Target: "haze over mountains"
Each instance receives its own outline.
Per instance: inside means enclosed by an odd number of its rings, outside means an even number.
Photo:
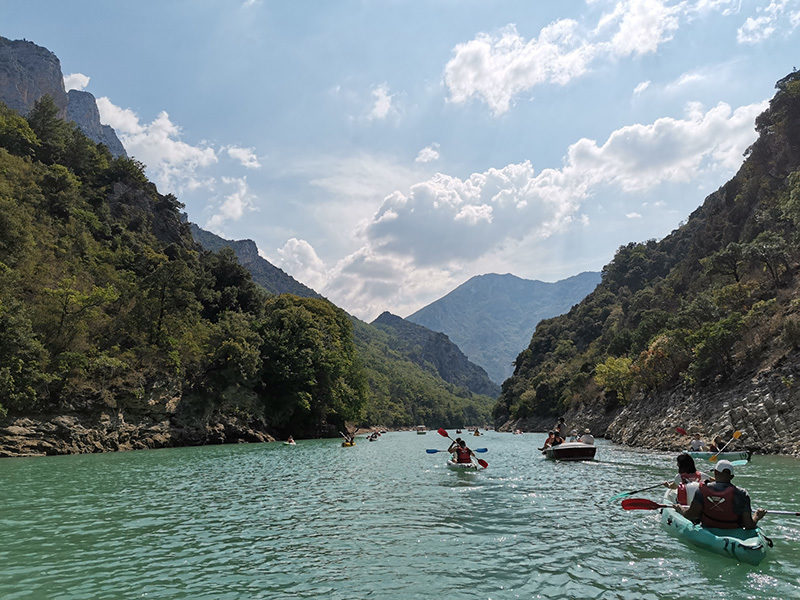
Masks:
[[[527,347],[537,323],[541,320],[563,314],[593,290],[601,280],[599,272],[585,272],[554,283],[523,279],[510,274],[489,274],[473,277],[442,298],[408,316],[407,320],[444,333],[464,352],[471,361],[483,367],[494,382],[501,383],[513,373],[513,362],[521,350]]]

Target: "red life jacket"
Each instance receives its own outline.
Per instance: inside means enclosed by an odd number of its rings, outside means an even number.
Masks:
[[[729,486],[724,491],[719,491],[713,490],[704,483],[701,483],[699,490],[703,497],[703,509],[701,522],[704,527],[710,527],[726,529],[735,529],[740,527],[738,515],[734,512],[733,501],[736,489],[733,485]]]
[[[470,463],[472,462],[470,450],[466,448],[456,448],[457,460],[458,463]]]
[[[694,473],[679,473],[682,482],[678,485],[677,492],[677,503],[683,505],[689,505],[687,493],[686,484],[692,482],[699,482],[701,479],[701,475],[699,471],[695,471]]]

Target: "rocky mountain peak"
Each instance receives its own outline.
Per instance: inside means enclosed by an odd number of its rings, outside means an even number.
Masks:
[[[101,124],[100,117],[95,98],[91,93],[73,89],[68,92],[67,119],[75,122],[87,137],[98,143],[104,143],[114,157],[123,156],[127,157],[127,153],[112,127]]]
[[[36,101],[44,95],[50,94],[59,110],[59,118],[66,118],[67,114],[68,97],[64,88],[62,71],[58,57],[47,49],[25,40],[11,40],[0,36],[0,101],[23,115],[27,114],[33,107]]]

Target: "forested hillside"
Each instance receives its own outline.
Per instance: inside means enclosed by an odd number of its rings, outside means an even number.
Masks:
[[[793,73],[777,83],[777,91],[768,109],[756,119],[757,141],[747,150],[745,161],[734,178],[708,197],[683,225],[662,240],[628,244],[620,248],[611,263],[604,267],[600,286],[568,314],[541,322],[526,349],[517,357],[514,375],[503,386],[503,393],[494,411],[497,421],[546,416],[593,406],[598,415],[636,401],[640,410],[668,397],[707,398],[709,393],[772,371],[782,383],[748,401],[762,412],[750,421],[772,422],[769,437],[780,436],[775,403],[786,405],[787,415],[797,408],[795,371],[800,343],[800,283],[798,279],[800,202],[800,73]],[[747,419],[746,406],[743,413],[725,422]],[[733,407],[726,404],[719,413],[727,415]],[[787,405],[780,397],[787,395],[795,399]]]
[[[49,97],[43,97],[26,118],[0,105],[0,413],[10,419],[40,415],[86,415],[103,423],[107,432],[122,423],[139,422],[139,430],[159,426],[155,445],[209,442],[207,426],[236,421],[243,430],[283,432],[290,428],[299,436],[335,431],[346,420],[360,420],[367,395],[366,379],[355,355],[350,318],[325,300],[266,295],[229,250],[216,254],[200,250],[180,216],[181,205],[173,195],[160,195],[144,175],[142,165],[127,158],[113,159],[104,146],[96,145],[72,125],[57,118],[57,109]],[[44,442],[39,451],[60,451]],[[110,442],[124,447],[129,439]]]

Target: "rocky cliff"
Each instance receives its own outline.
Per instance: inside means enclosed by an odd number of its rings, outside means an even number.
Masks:
[[[57,56],[47,49],[30,42],[22,40],[12,41],[0,36],[0,101],[23,115],[27,114],[33,107],[36,101],[44,95],[50,95],[59,109],[58,116],[63,119],[74,121],[87,137],[97,143],[104,143],[114,157],[128,156],[113,128],[100,122],[100,116],[94,96],[87,92],[75,90],[65,91],[60,62]]]
[[[110,126],[101,124],[100,117],[95,98],[91,93],[77,90],[70,90],[68,94],[67,119],[75,122],[85,135],[95,142],[104,144],[114,157],[128,156],[114,129]]]
[[[24,115],[32,108],[37,100],[44,95],[50,94],[59,110],[59,118],[66,118],[68,99],[64,86],[60,62],[56,55],[44,48],[25,40],[10,40],[0,36],[0,100],[11,108]]]
[[[776,365],[752,376],[731,380],[719,386],[701,389],[675,389],[638,398],[623,406],[611,406],[602,402],[582,404],[571,408],[565,414],[569,429],[590,428],[594,434],[616,442],[636,446],[675,451],[686,450],[689,440],[675,431],[678,426],[709,441],[718,434],[728,441],[737,429],[744,434],[729,445],[729,449],[748,449],[756,453],[775,453],[800,456],[800,355],[783,357]],[[545,431],[554,425],[554,417],[537,417],[506,422],[499,429],[505,431],[521,428],[526,431]]]

